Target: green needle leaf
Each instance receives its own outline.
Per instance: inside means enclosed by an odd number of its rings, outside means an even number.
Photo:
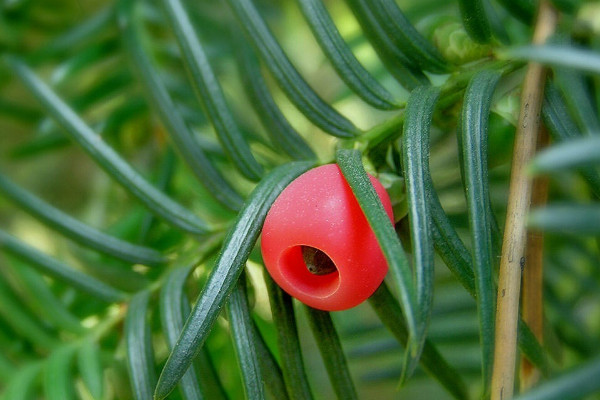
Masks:
[[[133,11],[129,6],[122,17],[127,22],[123,22],[123,39],[133,65],[137,72],[140,81],[144,87],[148,99],[157,112],[169,135],[175,147],[193,173],[198,179],[216,199],[224,205],[234,210],[238,210],[244,201],[241,197],[223,177],[207,157],[197,140],[194,139],[194,134],[188,126],[180,112],[177,112],[176,107],[169,93],[157,73],[149,56],[145,54],[140,36],[141,27],[136,26]]]
[[[102,400],[104,389],[104,373],[101,358],[101,351],[97,342],[90,339],[86,339],[82,343],[77,353],[77,360],[78,368],[81,378],[88,390],[94,400]]]
[[[16,57],[12,56],[4,56],[15,74],[19,77],[50,115],[64,128],[66,133],[84,149],[104,170],[118,182],[131,194],[139,200],[153,212],[174,226],[191,233],[200,235],[210,231],[209,227],[205,222],[158,190],[137,172],[96,134],[91,128],[32,71],[29,67]]]
[[[204,288],[187,320],[182,332],[165,365],[161,374],[155,394],[155,399],[164,399],[173,389],[189,367],[195,355],[202,346],[238,278],[245,263],[260,233],[264,219],[272,203],[282,190],[294,179],[313,165],[309,162],[294,162],[280,166],[267,175],[255,189],[237,218],[235,224],[228,234],[220,254]]]
[[[154,249],[133,244],[104,233],[88,225],[81,222],[48,204],[44,201],[18,186],[0,173],[0,193],[14,202],[38,220],[84,246],[92,248],[125,261],[153,266],[159,265],[166,262],[166,258]]]
[[[550,205],[544,208],[535,210],[530,213],[528,221],[530,227],[536,228],[544,231],[564,233],[570,233],[593,236],[600,234],[600,205],[596,204],[565,204],[563,205]]]
[[[304,365],[293,304],[293,299],[276,284],[269,274],[263,274],[269,295],[269,300],[275,326],[277,333],[277,342],[281,360],[283,376],[290,400],[310,400],[313,398]]]
[[[404,54],[410,61],[413,65],[422,70],[426,70],[437,73],[443,73],[447,71],[447,64],[437,49],[418,32],[406,17],[394,0],[374,0],[368,3],[372,11],[383,31],[392,44]]]
[[[341,149],[336,154],[336,160],[345,178],[357,199],[376,237],[386,259],[394,282],[398,286],[400,297],[400,304],[407,322],[409,333],[406,356],[413,360],[418,358],[421,352],[422,344],[420,333],[421,321],[422,316],[419,310],[412,274],[409,262],[396,233],[363,167],[359,152],[354,150],[347,150]]]
[[[354,385],[338,335],[329,312],[319,310],[306,306],[305,309],[310,325],[312,331],[320,351],[333,387],[336,394],[339,399],[358,399]]]
[[[571,45],[565,45],[547,44],[549,45],[537,46],[532,45],[509,48],[498,52],[497,54],[499,58],[512,61],[519,60],[533,61],[554,66],[558,66],[572,68],[597,74],[600,73],[600,55],[596,52],[585,49],[575,47]]]
[[[581,132],[588,134],[600,135],[600,122],[598,118],[594,100],[590,95],[585,76],[582,72],[568,68],[555,68],[553,80],[563,93],[566,102],[572,115],[576,120]]]
[[[218,137],[229,157],[243,175],[252,180],[259,180],[263,172],[261,165],[255,160],[246,141],[243,137],[226,102],[220,86],[192,24],[180,0],[163,0],[162,3],[182,53],[184,62],[198,99],[203,106],[206,114],[214,127]]]
[[[184,325],[185,315],[189,314],[189,305],[185,300],[184,286],[189,274],[196,264],[194,264],[188,267],[178,268],[169,273],[166,280],[160,295],[160,306],[161,322],[168,344],[171,349],[175,346],[178,337]],[[205,399],[202,388],[198,381],[195,367],[192,363],[192,365],[182,378],[180,384],[181,393],[185,400]]]
[[[417,365],[419,356],[426,337],[433,304],[433,280],[434,276],[433,249],[433,244],[430,227],[430,214],[426,182],[429,175],[429,133],[436,101],[439,95],[439,89],[421,86],[412,91],[407,103],[405,114],[405,122],[403,127],[402,146],[403,168],[408,204],[413,259],[416,281],[416,292],[419,315],[418,351],[405,359],[401,382],[410,377]]]
[[[57,339],[50,334],[41,326],[39,321],[27,312],[13,296],[10,289],[0,279],[0,315],[5,322],[17,333],[21,336],[37,346],[47,349],[51,349],[57,345]]]
[[[302,113],[317,126],[329,134],[343,138],[349,138],[359,134],[358,129],[346,118],[339,113],[320,97],[316,93],[301,76],[289,60],[251,0],[227,0],[230,5],[243,29],[258,51],[270,71],[284,92]]]
[[[486,0],[459,0],[459,4],[463,23],[468,34],[475,41],[481,43],[486,43],[491,40],[492,32],[486,9]]]
[[[46,320],[52,325],[58,329],[73,333],[80,334],[85,331],[79,319],[72,313],[68,309],[55,295],[42,275],[35,271],[26,264],[16,259],[7,262],[7,268],[14,276],[14,281],[23,303],[27,304],[29,308],[35,312],[39,318]]]
[[[150,296],[150,292],[146,290],[135,295],[130,301],[125,322],[125,334],[127,357],[127,362],[132,392],[136,400],[147,400],[152,399],[153,390],[156,384],[156,377],[154,357],[150,327],[147,321],[148,304]]]
[[[10,381],[5,388],[2,396],[0,399],[5,400],[27,400],[31,399],[34,393],[42,367],[43,363],[39,362],[30,363],[19,369],[15,372]]]
[[[367,103],[379,109],[388,110],[398,108],[398,104],[389,91],[379,84],[375,79],[358,61],[340,34],[321,0],[298,0],[299,5],[315,37],[340,77],[351,89]]]
[[[577,138],[556,144],[539,152],[530,165],[530,170],[535,173],[540,173],[555,172],[568,169],[576,169],[596,166],[600,164],[600,136],[593,136],[591,137],[583,137]]]
[[[600,390],[600,381],[597,376],[600,376],[600,358],[596,358],[575,369],[569,371],[550,381],[543,382],[538,386],[519,396],[515,397],[515,400],[569,400],[582,399],[589,395],[596,393]]]
[[[252,327],[256,341],[256,349],[267,388],[271,393],[275,399],[287,400],[289,397],[286,388],[282,371],[274,356],[270,350],[255,323],[253,323]]]
[[[436,249],[445,263],[458,280],[472,297],[476,298],[475,283],[475,277],[473,271],[471,255],[451,224],[440,203],[437,194],[429,176],[428,181],[430,197],[430,204],[434,223],[433,235]],[[547,375],[550,369],[546,356],[540,344],[527,325],[519,318],[518,327],[519,332],[518,339],[518,345],[524,356],[530,361],[546,375]]]
[[[577,138],[581,136],[575,124],[569,115],[567,107],[558,89],[552,83],[547,83],[545,90],[545,95],[544,104],[542,110],[544,121],[555,141],[569,141]],[[593,167],[581,167],[580,173],[588,183],[590,187],[597,197],[600,197],[600,174]]]
[[[52,277],[102,300],[109,302],[115,302],[124,300],[125,294],[102,282],[78,270],[74,269],[26,244],[4,231],[0,229],[0,250],[5,251],[26,262],[39,271],[44,274]]]
[[[470,81],[465,93],[462,117],[461,138],[465,180],[465,192],[467,203],[473,252],[472,256],[475,279],[475,289],[480,328],[480,339],[482,346],[482,366],[484,393],[488,392],[491,380],[494,346],[495,304],[495,293],[493,279],[493,257],[491,227],[493,217],[490,212],[489,203],[489,192],[487,152],[487,137],[488,121],[492,97],[497,84],[500,78],[500,73],[491,71],[483,71],[476,74]]]
[[[251,46],[241,33],[236,31],[233,35],[236,47],[236,59],[238,63],[238,70],[241,75],[244,87],[257,115],[261,121],[272,141],[294,159],[315,159],[316,155],[299,134],[290,124],[275,102],[261,71],[260,63]]]
[[[379,16],[372,7],[373,3],[367,0],[346,0],[354,15],[358,21],[362,29],[364,34],[375,50],[388,71],[393,75],[395,79],[403,85],[406,89],[411,90],[418,86],[429,84],[429,81],[419,68],[395,45],[385,30]]]
[[[75,380],[72,371],[72,364],[75,353],[76,347],[71,345],[66,345],[55,350],[47,359],[44,364],[44,387],[45,399],[50,400],[66,400],[75,399],[74,387],[73,384]]]
[[[465,384],[458,372],[449,365],[445,359],[441,356],[436,348],[430,341],[426,340],[423,349],[420,360],[421,364],[425,370],[442,384],[450,394],[456,398],[461,400],[469,398]],[[404,321],[404,317],[398,303],[387,286],[385,281],[372,296],[369,300],[371,305],[381,320],[397,339],[399,343],[406,347],[410,338],[408,329]]]
[[[244,384],[244,391],[246,399],[265,399],[265,394],[263,380],[255,342],[254,333],[250,312],[246,295],[246,276],[242,273],[230,295],[227,308],[234,348],[241,371]]]

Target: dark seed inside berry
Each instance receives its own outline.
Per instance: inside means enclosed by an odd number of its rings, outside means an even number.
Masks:
[[[321,250],[308,246],[301,246],[304,261],[308,269],[312,274],[319,275],[325,275],[336,271],[336,267],[332,260],[323,252]]]

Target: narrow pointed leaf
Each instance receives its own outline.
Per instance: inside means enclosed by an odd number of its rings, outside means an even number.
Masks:
[[[293,304],[293,299],[278,286],[269,275],[265,273],[264,277],[269,295],[269,300],[274,323],[277,331],[277,341],[281,362],[281,366],[284,380],[290,400],[311,400],[313,397],[306,373],[304,365]]]
[[[256,341],[256,349],[267,388],[271,394],[276,399],[286,400],[289,399],[282,371],[274,356],[270,350],[255,323],[253,323],[252,327]]]
[[[273,143],[295,159],[314,159],[316,155],[296,130],[292,127],[275,102],[261,71],[260,63],[251,46],[241,33],[235,32],[234,37],[236,48],[235,53],[244,88],[256,113]]]
[[[145,90],[146,96],[164,125],[175,147],[193,173],[212,195],[224,205],[235,210],[239,209],[243,202],[241,197],[224,178],[208,158],[185,121],[181,113],[177,111],[175,104],[153,65],[150,58],[144,51],[139,32],[141,28],[136,26],[133,20],[132,10],[126,10],[123,18],[127,22],[123,22],[123,40],[128,50],[129,57]]]
[[[600,135],[600,122],[596,108],[589,89],[586,84],[586,78],[582,72],[568,68],[555,68],[553,81],[560,89],[572,115],[578,124],[581,133]]]
[[[110,147],[62,100],[25,64],[17,58],[6,56],[7,61],[14,73],[18,76],[47,111],[65,131],[75,141],[111,176],[131,194],[139,200],[153,212],[174,226],[191,233],[198,234],[206,233],[210,229],[205,222],[158,190],[136,171]]]
[[[334,390],[338,399],[358,399],[354,385],[338,335],[329,312],[319,310],[306,306],[305,308],[312,331],[318,346]]]
[[[339,113],[320,97],[316,93],[301,76],[288,58],[251,0],[228,0],[228,1],[240,24],[260,54],[266,65],[284,92],[302,113],[317,126],[329,134],[344,138],[353,137],[359,133],[357,128],[346,118]]]
[[[571,140],[554,145],[538,153],[530,166],[530,170],[535,173],[541,173],[554,172],[569,169],[576,169],[600,165],[600,136],[595,136],[591,137],[583,137]]]
[[[75,399],[75,393],[73,384],[75,380],[72,366],[76,348],[70,344],[57,349],[49,356],[45,362],[44,368],[43,381],[44,392],[46,400],[66,400]]]
[[[351,89],[367,103],[377,108],[387,110],[398,108],[398,104],[394,99],[390,92],[381,85],[375,79],[359,62],[341,36],[325,7],[322,0],[298,0],[299,6],[315,37],[340,77]]]
[[[46,320],[56,328],[69,332],[80,334],[85,331],[79,319],[72,313],[67,308],[56,296],[52,291],[42,276],[27,265],[16,260],[14,263],[9,263],[8,267],[15,276],[19,291],[22,295],[21,299],[25,303],[33,310],[37,313],[38,317]]]
[[[420,359],[421,366],[433,377],[453,396],[457,399],[467,399],[469,398],[465,383],[457,371],[450,366],[447,362],[439,353],[435,346],[426,339]],[[371,305],[381,320],[396,338],[400,344],[406,347],[409,339],[409,332],[404,321],[404,317],[398,303],[384,282],[369,300]]]
[[[451,224],[448,217],[443,209],[430,177],[428,177],[427,182],[431,216],[433,223],[432,228],[432,235],[434,242],[434,246],[437,252],[448,267],[465,289],[474,297],[475,295],[475,280],[471,262],[471,256],[455,229]]]
[[[459,3],[463,24],[470,37],[475,41],[481,43],[486,43],[491,40],[492,32],[486,11],[486,0],[460,0]]]
[[[161,292],[160,299],[160,310],[162,326],[170,349],[173,348],[184,325],[185,317],[189,312],[189,305],[185,311],[184,302],[185,293],[184,287],[187,277],[195,265],[191,265],[193,266],[174,269],[168,276]],[[180,388],[182,396],[185,400],[197,400],[205,398],[202,388],[197,378],[195,367],[193,364],[182,378],[180,384]]]
[[[14,202],[37,219],[71,239],[83,245],[126,261],[154,266],[164,263],[167,259],[157,251],[147,247],[136,245],[107,234],[79,221],[54,207],[12,182],[0,172],[0,193]]]
[[[246,399],[265,399],[265,393],[262,374],[258,357],[252,325],[246,292],[246,280],[244,274],[242,274],[230,295],[227,308],[232,338],[233,338],[234,348],[241,371],[244,385],[244,391]]]
[[[418,67],[414,66],[410,59],[396,47],[384,29],[377,16],[371,6],[371,2],[367,0],[346,0],[354,15],[358,21],[362,29],[364,34],[375,50],[388,71],[392,74],[397,81],[407,89],[411,90],[419,86],[430,84],[427,78]]]
[[[519,396],[515,397],[515,400],[574,400],[587,398],[586,396],[596,393],[600,390],[600,379],[597,378],[600,376],[600,359],[596,357],[590,361],[551,380],[542,383],[538,386]]]
[[[499,0],[499,4],[501,4],[511,15],[520,20],[528,25],[532,23],[537,11],[537,0]]]
[[[409,262],[396,233],[362,165],[359,152],[350,150],[338,150],[336,156],[337,162],[345,178],[357,199],[370,225],[374,232],[388,264],[392,278],[399,290],[400,302],[409,331],[409,337],[407,347],[407,357],[414,359],[419,357],[421,347],[419,327],[421,323],[415,288],[413,282],[413,278]]]
[[[190,315],[187,320],[183,330],[162,371],[155,394],[155,399],[163,399],[171,392],[189,367],[195,355],[201,347],[209,334],[242,269],[260,233],[264,219],[272,203],[282,190],[294,179],[309,168],[313,164],[308,162],[295,162],[282,165],[267,175],[255,189],[237,218],[235,224],[229,232],[217,261]]]
[[[77,360],[78,370],[82,380],[90,394],[94,400],[102,400],[104,391],[104,373],[101,358],[101,351],[97,342],[90,339],[86,339],[82,343],[77,353]]]
[[[2,353],[0,353],[0,379],[4,384],[9,378],[13,372],[13,368],[12,364],[8,358]]]
[[[544,121],[555,141],[567,141],[578,138],[580,135],[577,128],[569,115],[566,105],[559,91],[554,85],[549,83],[546,86],[544,94],[545,94],[544,104],[542,110]],[[590,187],[597,197],[600,197],[600,174],[594,168],[588,167],[582,167],[580,170],[581,174],[588,183]]]
[[[115,10],[113,4],[107,6],[95,13],[90,18],[75,25],[61,34],[43,45],[38,47],[40,49],[31,56],[35,60],[41,60],[56,56],[70,51],[74,48],[92,39],[110,24],[114,21]]]
[[[472,247],[472,257],[474,269],[476,301],[478,310],[480,329],[480,338],[482,353],[482,368],[484,392],[487,393],[491,379],[494,347],[495,303],[495,293],[493,281],[493,255],[491,231],[492,217],[489,206],[489,192],[487,152],[487,138],[488,122],[492,96],[500,77],[500,73],[489,71],[482,71],[474,76],[469,83],[465,93],[462,117],[461,138],[465,180],[465,193],[467,201]]]
[[[415,353],[407,352],[401,380],[403,381],[412,375],[418,363],[418,359],[427,336],[427,330],[433,306],[433,281],[434,277],[433,246],[430,227],[431,222],[426,181],[429,176],[429,146],[430,128],[436,101],[439,95],[439,89],[421,86],[412,91],[407,103],[405,114],[405,122],[403,127],[402,146],[403,172],[407,196],[411,238],[413,264],[416,286],[416,293],[418,309],[418,346]]]
[[[445,61],[437,49],[418,32],[406,17],[394,0],[375,0],[370,2],[370,6],[379,24],[392,44],[404,54],[411,62],[414,65],[420,69],[438,73],[446,72],[447,66]]]
[[[203,47],[199,40],[192,24],[180,0],[163,0],[162,3],[182,53],[184,62],[198,99],[203,106],[206,114],[214,127],[218,137],[226,152],[236,167],[243,175],[252,180],[258,180],[263,173],[263,169],[254,158],[246,141],[242,135],[227,104],[221,88],[208,60]]]
[[[156,377],[154,355],[150,327],[147,316],[150,292],[146,291],[142,291],[135,295],[130,301],[125,322],[125,335],[127,358],[127,363],[131,387],[135,400],[147,400],[152,399],[152,395],[156,384]]]
[[[0,249],[7,252],[29,264],[34,268],[44,274],[61,281],[73,287],[83,291],[99,299],[109,302],[116,302],[124,299],[126,295],[116,289],[78,270],[74,269],[28,245],[9,234],[4,231],[0,230]]]
[[[31,363],[21,368],[14,373],[10,382],[8,383],[0,397],[1,400],[29,400],[32,398],[38,382],[38,378],[42,370],[42,362],[37,362],[35,363]]]
[[[600,54],[590,50],[567,45],[547,44],[549,45],[537,46],[529,45],[509,48],[498,53],[498,57],[502,59],[519,60],[533,61],[551,65],[572,68],[596,74],[600,73]]]
[[[471,296],[475,298],[475,278],[472,265],[472,258],[467,248],[458,235],[441,206],[437,194],[429,176],[428,182],[433,223],[433,235],[436,249],[443,260],[451,271]],[[518,345],[524,356],[534,365],[538,368],[546,375],[550,369],[544,350],[534,335],[522,319],[519,319],[519,326]]]
[[[600,205],[596,204],[591,204],[587,205],[581,204],[566,204],[562,205],[550,205],[544,208],[538,209],[531,212],[528,219],[528,226],[549,232],[570,233],[593,236],[600,234]]]
[[[17,333],[22,337],[25,338],[35,345],[47,349],[52,349],[59,341],[40,325],[39,321],[27,312],[13,296],[9,288],[0,280],[0,317]]]

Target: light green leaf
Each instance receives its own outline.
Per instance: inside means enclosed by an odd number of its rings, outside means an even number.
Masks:
[[[80,376],[87,389],[94,400],[103,400],[104,384],[104,374],[101,357],[101,350],[97,342],[88,338],[83,341],[80,346],[77,353],[77,363]]]
[[[533,228],[539,229],[548,232],[569,233],[594,236],[600,234],[600,205],[596,204],[564,204],[562,205],[550,205],[544,208],[533,210],[530,214],[528,220],[528,225]]]
[[[176,227],[194,234],[202,234],[211,230],[205,222],[158,190],[137,172],[96,134],[93,130],[24,63],[15,56],[5,56],[10,67],[58,124],[62,126],[72,139],[78,143],[101,167],[130,193],[155,213]]]
[[[600,376],[600,359],[596,358],[580,366],[563,374],[562,375],[547,382],[543,382],[538,386],[523,394],[515,397],[515,400],[573,400],[586,398],[586,396],[596,393],[600,390],[600,379],[597,378]]]
[[[562,45],[548,44],[550,45],[537,46],[529,45],[510,48],[497,52],[498,58],[509,60],[520,60],[533,61],[554,66],[558,66],[578,69],[587,72],[596,73],[600,73],[600,54],[591,50],[575,47],[571,45]]]
[[[165,263],[167,259],[154,249],[133,244],[102,232],[90,226],[79,221],[54,207],[12,182],[0,172],[0,192],[36,218],[64,235],[85,246],[113,256],[125,261],[153,266]]]
[[[75,355],[76,347],[71,345],[65,345],[55,350],[54,350],[46,360],[44,364],[43,385],[46,400],[68,400],[75,399],[74,384],[74,377],[72,365],[73,359]]]
[[[0,230],[0,249],[26,262],[32,267],[43,273],[96,297],[104,301],[111,302],[121,301],[125,298],[125,294],[102,282],[78,270],[74,269],[28,245],[2,230]]]
[[[537,174],[541,173],[554,172],[569,169],[578,169],[600,165],[600,136],[594,136],[590,137],[582,137],[566,141],[552,146],[539,152],[530,165],[530,171]]]

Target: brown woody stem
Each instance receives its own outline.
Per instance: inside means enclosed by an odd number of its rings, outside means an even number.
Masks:
[[[528,268],[529,263],[526,259],[526,247],[527,239],[526,218],[529,210],[534,184],[525,169],[536,152],[536,145],[540,124],[540,112],[543,99],[543,90],[546,76],[545,68],[536,63],[529,63],[522,91],[520,115],[515,138],[507,212],[500,265],[497,304],[494,360],[491,393],[492,400],[503,400],[512,398],[514,385],[517,339],[517,326],[519,315],[519,303],[522,268]],[[556,28],[557,14],[548,1],[541,1],[533,40],[533,44],[543,44]]]

